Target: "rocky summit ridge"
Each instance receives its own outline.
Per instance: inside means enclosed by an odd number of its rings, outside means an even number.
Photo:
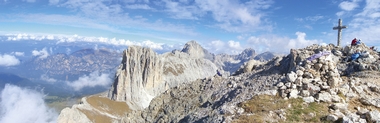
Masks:
[[[333,45],[312,45],[302,49],[291,49],[289,55],[276,57],[268,61],[259,61],[248,58],[239,61],[245,61],[230,75],[217,76],[215,70],[219,68],[229,68],[222,65],[230,64],[239,62],[231,62],[235,56],[222,57],[208,53],[192,41],[181,51],[176,50],[172,52],[159,55],[146,48],[136,47],[130,47],[123,53],[123,60],[115,76],[115,81],[108,94],[96,95],[83,98],[82,103],[63,110],[58,118],[58,122],[68,122],[78,120],[86,122],[119,122],[123,123],[134,122],[236,122],[245,117],[263,118],[257,122],[303,122],[292,120],[290,109],[297,108],[290,104],[278,109],[263,109],[261,113],[254,112],[243,105],[261,95],[268,95],[278,97],[284,100],[300,99],[305,106],[322,105],[322,109],[304,114],[295,114],[306,119],[314,117],[319,122],[339,121],[346,122],[380,122],[380,90],[379,56],[377,52],[370,49],[363,43],[357,46],[338,47]],[[356,51],[362,52],[360,58],[353,61],[348,61]],[[125,107],[127,103],[127,108],[115,109],[110,105]],[[202,76],[193,72],[195,71],[202,72]],[[266,102],[261,105],[276,102]],[[322,117],[318,117],[323,110]],[[141,95],[130,95],[132,93]],[[307,122],[313,121],[303,120]]]

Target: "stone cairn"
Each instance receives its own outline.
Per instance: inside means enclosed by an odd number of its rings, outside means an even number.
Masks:
[[[371,111],[356,106],[357,112],[353,113],[348,110],[348,100],[355,98],[361,98],[363,104],[371,105],[380,108],[380,96],[376,97],[373,97],[373,93],[380,95],[379,87],[374,84],[360,81],[360,79],[356,78],[349,79],[345,81],[341,78],[352,73],[360,71],[365,71],[370,70],[375,71],[379,71],[379,57],[376,52],[370,49],[364,44],[357,46],[347,46],[343,48],[337,47],[331,44],[326,46],[314,45],[299,50],[292,49],[290,53],[287,57],[290,58],[289,71],[286,75],[286,79],[276,85],[280,96],[286,99],[295,98],[302,98],[306,103],[317,102],[325,102],[331,104],[330,109],[330,113],[327,117],[327,120],[336,121],[340,118],[348,122],[380,122],[380,114],[378,110]],[[362,52],[361,57],[356,61],[347,61],[353,53],[358,50]],[[328,52],[328,54],[312,60],[308,59],[314,54],[320,53],[318,52]]]

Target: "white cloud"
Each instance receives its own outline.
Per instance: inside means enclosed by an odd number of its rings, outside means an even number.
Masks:
[[[28,40],[35,40],[40,41],[45,39],[49,39],[49,37],[43,36],[32,35],[23,33],[24,34],[8,34],[4,36],[7,36],[7,40],[12,41]]]
[[[39,23],[55,25],[61,25],[68,26],[74,28],[83,28],[98,29],[115,33],[122,34],[134,35],[143,36],[151,36],[145,32],[146,30],[153,31],[168,32],[180,34],[185,35],[195,35],[199,34],[195,32],[193,27],[181,24],[176,24],[164,21],[160,19],[156,20],[150,20],[141,16],[138,18],[130,17],[128,13],[113,13],[115,14],[105,12],[99,13],[100,10],[94,10],[93,11],[88,10],[87,13],[89,13],[88,15],[83,12],[77,12],[82,14],[72,15],[46,14],[26,14],[8,15],[12,16],[12,20],[24,22]],[[132,33],[128,31],[123,30],[120,28],[131,28],[131,27],[143,31],[134,32]],[[76,11],[81,8],[72,8]],[[162,38],[161,36],[157,38]]]
[[[360,7],[359,4],[359,2],[363,1],[361,0],[354,0],[350,1],[344,1],[339,4],[339,8],[343,10],[338,12],[335,14],[339,17],[341,17],[345,15],[347,16],[351,16],[351,13],[350,12],[359,7]]]
[[[33,56],[38,56],[38,58],[43,59],[48,57],[49,55],[49,54],[46,48],[43,48],[43,49],[39,51],[37,50],[33,50],[32,53]]]
[[[149,10],[154,9],[149,6],[150,5],[144,4],[132,4],[130,5],[126,5],[125,7],[129,9],[140,9]]]
[[[19,58],[18,60],[15,56],[12,55],[6,54],[4,54],[4,55],[0,54],[0,66],[14,66],[20,64]]]
[[[228,47],[235,49],[241,49],[239,50],[243,49],[240,45],[240,43],[239,42],[231,41],[233,40],[229,41],[228,42]]]
[[[263,24],[262,18],[266,14],[260,10],[264,9],[268,9],[274,2],[270,0],[261,0],[251,1],[243,3],[240,3],[236,1],[228,0],[206,0],[208,1],[202,0],[195,0],[196,4],[202,12],[199,13],[211,13],[211,17],[219,23],[217,25],[221,28],[228,31],[236,32],[240,32],[253,31],[252,28],[255,28],[255,30],[271,30],[271,26],[268,24]]]
[[[379,17],[380,5],[380,1],[376,0],[366,0],[366,5],[361,13],[357,14],[357,16],[361,16],[373,18],[377,18]]]
[[[197,20],[198,18],[196,14],[199,14],[196,12],[200,12],[198,7],[184,3],[185,2],[177,2],[169,0],[164,0],[165,4],[165,6],[167,9],[166,11],[170,13],[173,18],[182,19],[192,19]]]
[[[36,2],[35,1],[37,0],[22,0],[30,3]]]
[[[196,28],[192,25],[173,23],[171,21],[167,21],[167,17],[161,17],[162,19],[151,19],[151,17],[139,16],[139,19],[133,18],[137,15],[124,8],[135,9],[143,9],[156,12],[163,9],[166,9],[162,12],[167,12],[172,18],[189,19],[195,19],[209,21],[207,26],[211,26],[214,28],[219,28],[233,32],[250,32],[258,30],[272,30],[272,24],[264,17],[268,14],[262,10],[268,9],[274,4],[273,0],[236,1],[234,0],[183,0],[177,1],[167,0],[163,2],[156,1],[149,3],[149,0],[119,0],[115,1],[103,0],[49,0],[49,5],[56,5],[65,9],[70,9],[69,11],[76,14],[69,15],[51,14],[11,14],[7,15],[12,21],[23,22],[38,23],[76,27],[92,28],[119,33],[131,33],[122,29],[127,28],[135,28],[142,31],[136,32],[142,35],[147,30],[161,31],[193,36],[199,34],[195,32]]]
[[[40,76],[40,79],[47,82],[52,83],[58,82],[57,81],[57,80],[53,78],[50,78],[48,75],[44,74]]]
[[[114,45],[121,46],[129,46],[134,45],[152,48],[152,49],[157,50],[163,50],[163,43],[157,43],[149,40],[141,41],[133,41],[122,39],[99,37],[86,37],[75,35],[70,36],[64,35],[66,36],[60,35],[55,36],[51,35],[43,35],[23,34],[8,34],[4,36],[6,36],[8,40],[14,41],[25,40],[52,40],[59,41],[56,43],[73,42],[86,42],[101,43]],[[46,48],[42,49],[41,51],[35,50],[32,51],[33,56],[40,56],[40,58],[45,58],[50,55]],[[49,49],[51,54],[53,49]]]
[[[303,48],[309,45],[316,44],[318,44],[322,41],[316,40],[307,40],[306,37],[306,33],[300,32],[296,32],[295,34],[297,35],[297,39],[290,39],[289,43],[286,46],[286,48]]]
[[[266,13],[261,10],[268,9],[273,4],[273,0],[258,0],[245,2],[230,0],[195,0],[194,2],[190,2],[186,0],[178,1],[166,0],[161,3],[163,4],[157,4],[166,7],[165,12],[168,12],[169,16],[178,19],[191,19],[195,20],[204,19],[213,19],[216,23],[212,26],[215,26],[231,32],[246,32],[255,31],[251,29],[255,27],[255,30],[271,30],[271,25],[262,20]]]
[[[310,21],[314,22],[324,18],[324,16],[318,15],[314,16],[308,16],[304,18],[295,18],[295,20],[301,22],[306,21]]]
[[[95,17],[106,18],[113,16],[122,16],[122,11],[123,11],[120,5],[116,4],[112,5],[106,5],[100,1],[95,1],[93,2],[86,2],[79,7],[80,10],[81,8],[81,12],[83,12],[85,16]]]
[[[251,36],[247,41],[257,52],[261,52],[270,51],[278,53],[288,53],[290,49],[304,48],[305,47],[314,44],[318,44],[323,42],[319,40],[310,40],[306,39],[306,33],[301,32],[297,32],[294,34],[298,37],[295,39],[291,39],[287,37],[279,37],[275,35],[263,35],[258,37],[254,36]]]
[[[223,53],[232,54],[237,54],[241,53],[244,48],[242,48],[239,42],[233,41],[232,40],[227,42],[228,43],[218,40],[214,40],[216,41],[213,41],[205,45],[205,47],[207,50],[217,54]]]
[[[339,6],[342,10],[348,11],[352,11],[353,10],[359,6],[357,2],[353,1],[354,2],[344,1],[340,3]]]
[[[12,52],[11,54],[15,55],[16,56],[24,56],[24,52]]]
[[[151,49],[162,50],[163,50],[163,44],[161,43],[156,43],[149,40],[145,41],[144,41],[140,44],[138,44],[138,45],[151,48]]]
[[[1,91],[0,114],[0,122],[3,123],[52,123],[56,122],[57,117],[57,113],[53,110],[48,108],[45,103],[43,99],[44,96],[40,93],[32,90],[20,88],[20,87],[15,86],[7,84],[3,90]]]
[[[337,12],[336,14],[339,18],[340,17],[345,14],[345,11],[339,11],[341,12]]]
[[[313,21],[317,21],[324,18],[324,16],[318,15],[314,16],[309,16],[305,19],[308,20]]]
[[[58,4],[60,0],[49,0],[49,4],[53,5]]]
[[[88,76],[86,75],[79,77],[79,79],[75,81],[71,82],[67,82],[67,86],[68,85],[74,88],[74,90],[78,91],[85,87],[105,86],[110,86],[111,82],[112,84],[112,79],[111,79],[109,74],[101,73],[98,71],[97,71],[90,73]]]
[[[312,26],[308,25],[304,25],[305,28],[312,30],[314,28]]]

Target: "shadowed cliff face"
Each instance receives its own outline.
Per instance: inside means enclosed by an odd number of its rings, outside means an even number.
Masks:
[[[109,98],[116,101],[124,101],[133,109],[141,109],[147,107],[149,104],[151,99],[168,89],[175,86],[202,78],[215,75],[217,67],[210,61],[206,59],[203,59],[203,55],[199,56],[199,52],[204,52],[203,49],[198,47],[192,48],[192,45],[187,45],[186,48],[191,49],[188,53],[177,51],[173,51],[173,52],[160,55],[148,48],[133,46],[124,51],[122,62],[118,69],[115,77],[115,81],[108,94]]]

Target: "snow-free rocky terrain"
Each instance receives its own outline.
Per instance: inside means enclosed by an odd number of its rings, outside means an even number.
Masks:
[[[81,103],[62,110],[57,122],[114,122],[118,123],[139,122],[335,122],[380,122],[380,84],[379,59],[378,52],[372,50],[364,44],[353,46],[337,47],[331,44],[326,46],[312,45],[302,49],[291,49],[289,54],[285,56],[279,56],[267,61],[262,60],[258,61],[254,60],[255,54],[252,49],[245,51],[239,55],[232,56],[211,54],[194,41],[186,43],[184,50],[161,54],[154,53],[151,49],[133,46],[124,51],[122,61],[116,73],[114,82],[108,92],[82,98]],[[346,61],[357,50],[363,53],[357,61]],[[322,57],[310,60],[308,58],[319,53],[324,53]],[[221,72],[222,76],[216,75],[216,69]],[[279,106],[270,106],[274,104]]]

